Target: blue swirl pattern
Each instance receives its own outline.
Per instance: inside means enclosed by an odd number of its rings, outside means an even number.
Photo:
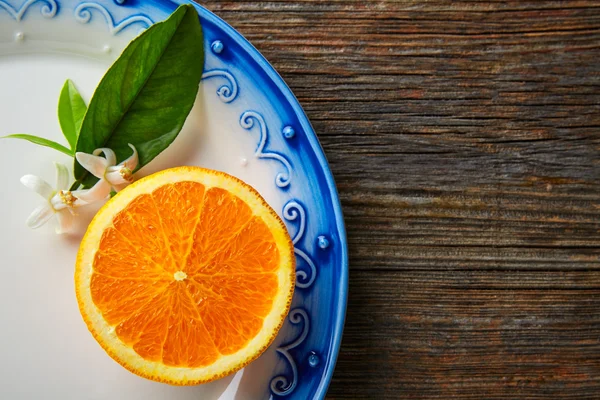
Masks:
[[[273,393],[279,396],[286,396],[293,392],[298,383],[298,371],[296,363],[289,351],[297,347],[302,344],[308,335],[310,328],[310,324],[308,315],[306,311],[300,308],[291,310],[288,317],[290,322],[297,325],[303,322],[303,326],[301,332],[293,341],[288,344],[278,348],[277,352],[283,356],[288,362],[292,370],[292,380],[288,379],[286,376],[282,375],[274,377],[271,381],[270,388]]]
[[[83,24],[89,23],[92,17],[92,13],[91,10],[97,10],[103,15],[108,25],[109,31],[112,35],[116,35],[121,31],[131,25],[137,23],[141,24],[145,28],[149,27],[154,23],[151,19],[144,15],[139,14],[130,16],[117,23],[116,24],[112,16],[106,8],[98,3],[88,2],[84,2],[77,6],[74,11],[74,16],[77,21]]]
[[[213,69],[215,70],[205,71],[202,76],[203,80],[208,78],[219,77],[225,78],[228,82],[228,84],[225,84],[219,87],[217,91],[217,96],[225,103],[229,103],[233,101],[237,97],[238,91],[238,85],[236,80],[232,74],[227,71],[223,70]]]
[[[10,16],[18,22],[20,22],[30,6],[37,2],[44,3],[40,11],[42,16],[49,19],[53,18],[56,14],[58,10],[58,5],[56,0],[28,0],[24,3],[18,8],[13,6],[6,1],[0,0],[0,8],[6,10]]]
[[[268,128],[262,115],[255,111],[245,111],[240,118],[240,125],[245,129],[249,130],[253,128],[255,121],[258,123],[259,127],[260,137],[258,146],[254,154],[259,158],[264,159],[272,159],[280,162],[285,167],[286,171],[277,174],[275,182],[279,188],[285,188],[290,184],[292,167],[287,158],[278,153],[265,151],[264,149],[268,138]]]
[[[296,287],[301,288],[307,288],[311,286],[316,278],[317,273],[315,264],[309,256],[305,252],[298,248],[298,243],[304,234],[306,223],[306,213],[303,206],[293,199],[285,205],[283,209],[283,217],[289,221],[293,221],[299,218],[299,225],[298,230],[292,241],[294,245],[294,250],[295,254],[306,262],[311,270],[309,275],[305,271],[299,270],[296,271]]]

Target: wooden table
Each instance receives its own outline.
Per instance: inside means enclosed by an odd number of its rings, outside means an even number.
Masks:
[[[600,1],[434,1],[202,1],[200,2],[230,23],[249,39],[277,69],[296,94],[312,122],[328,158],[339,189],[347,224],[350,255],[350,290],[347,321],[340,355],[328,399],[460,398],[465,399],[511,398],[600,399]]]

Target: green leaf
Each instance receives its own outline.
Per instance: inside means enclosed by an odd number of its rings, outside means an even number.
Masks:
[[[26,140],[32,143],[51,148],[61,152],[72,157],[74,156],[73,151],[58,143],[50,140],[32,135],[24,134],[13,134],[11,135],[4,136],[0,138],[10,138]]]
[[[172,143],[179,133],[195,101],[204,65],[204,55],[202,30],[196,10],[190,5],[182,5],[166,20],[153,25],[130,43],[101,80],[91,100],[82,124],[76,148],[78,152],[92,153],[96,148],[109,147],[116,153],[118,163],[131,155],[130,142],[137,148],[139,155],[138,169],[147,164]],[[75,161],[74,173],[76,180],[89,187],[98,181]]]
[[[58,118],[63,134],[70,145],[71,149],[75,150],[80,128],[87,109],[86,105],[74,84],[71,80],[68,79],[63,86],[59,99],[58,108]]]

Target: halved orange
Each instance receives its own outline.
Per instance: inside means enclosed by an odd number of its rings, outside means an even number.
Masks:
[[[179,167],[153,174],[134,183],[116,195],[99,211],[89,226],[80,246],[76,264],[75,281],[77,299],[82,316],[93,336],[110,356],[130,371],[146,378],[176,385],[191,385],[211,381],[238,370],[256,358],[271,344],[287,315],[293,294],[295,263],[292,243],[283,222],[254,189],[237,179],[224,173],[195,167]]]

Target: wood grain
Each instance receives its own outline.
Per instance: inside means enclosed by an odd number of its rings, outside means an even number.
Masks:
[[[596,1],[289,1],[200,1],[244,34],[270,61],[294,91],[313,124],[329,160],[338,185],[347,224],[350,253],[350,300],[342,348],[328,399],[495,399],[600,399],[600,3]]]

